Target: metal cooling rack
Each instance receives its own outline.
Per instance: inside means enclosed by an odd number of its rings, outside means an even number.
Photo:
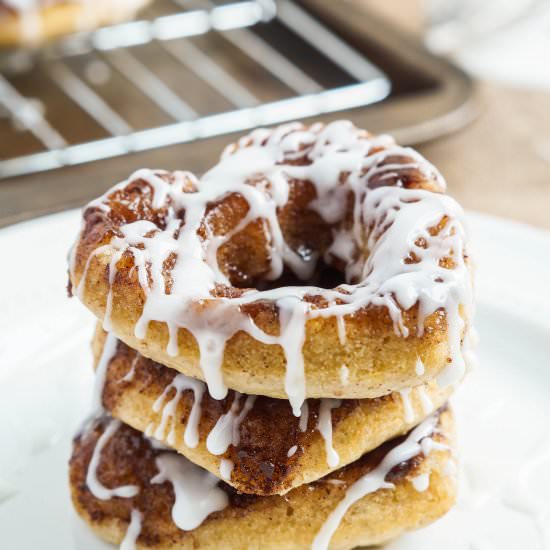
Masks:
[[[2,57],[0,64],[0,178],[30,174],[197,140],[266,125],[368,105],[386,98],[391,90],[390,79],[361,53],[292,0],[255,0],[216,4],[206,0],[157,0],[141,20],[100,29],[92,33],[76,35],[32,54],[16,51]]]

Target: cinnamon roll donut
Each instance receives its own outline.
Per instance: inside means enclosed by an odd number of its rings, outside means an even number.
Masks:
[[[283,494],[300,485],[314,481],[350,463],[387,441],[407,432],[444,404],[451,393],[450,388],[442,389],[434,382],[374,399],[350,400],[326,399],[305,401],[299,419],[294,416],[288,401],[258,396],[246,396],[231,390],[225,400],[217,401],[209,395],[204,382],[193,379],[145,358],[115,338],[98,329],[93,344],[99,388],[98,397],[102,406],[114,417],[176,450],[194,463],[216,475],[241,492],[260,495]]]
[[[452,451],[452,418],[448,410],[429,417],[407,435],[384,444],[353,463],[317,481],[298,487],[283,496],[263,496],[243,495],[176,453],[164,449],[135,430],[107,417],[96,420],[75,441],[70,466],[70,486],[75,509],[97,535],[109,542],[119,544],[125,540],[129,548],[133,542],[138,549],[210,549],[239,550],[243,548],[302,550],[345,550],[360,546],[380,545],[406,531],[424,526],[447,512],[455,500],[456,484]]]
[[[247,394],[289,399],[296,417],[306,397],[373,398],[436,379],[444,385],[460,380],[465,370],[461,348],[470,320],[471,284],[462,209],[445,192],[445,182],[436,169],[412,149],[398,146],[389,136],[375,136],[344,121],[306,126],[296,123],[255,131],[225,149],[220,162],[199,179],[187,172],[139,171],[84,208],[82,229],[71,254],[70,281],[75,294],[103,321],[104,327],[140,353],[189,376],[205,380],[214,399],[224,399],[228,388]],[[347,384],[342,383],[342,368],[347,371]]]
[[[0,0],[0,46],[33,45],[48,39],[59,37],[74,32],[93,29],[103,25],[114,23],[131,18],[142,8],[151,2],[151,0]]]

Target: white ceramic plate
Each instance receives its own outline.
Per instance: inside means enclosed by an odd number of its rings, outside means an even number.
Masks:
[[[479,364],[454,399],[459,425],[461,472],[460,500],[455,509],[435,525],[404,537],[389,545],[390,550],[548,550],[550,545],[550,234],[517,224],[470,213],[470,227],[477,264],[478,315],[477,323],[481,339]],[[64,288],[66,277],[66,254],[79,225],[79,213],[72,211],[0,230],[0,548],[12,550],[100,550],[108,547],[94,539],[75,518],[70,505],[67,484],[67,466],[71,437],[90,408],[92,377],[89,341],[94,321],[76,300],[68,300]]]

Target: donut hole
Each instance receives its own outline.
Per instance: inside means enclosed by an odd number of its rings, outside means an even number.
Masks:
[[[311,286],[325,289],[329,289],[337,287],[345,282],[343,273],[335,267],[328,264],[323,261],[319,261],[316,266],[313,276],[305,280],[300,278],[288,268],[285,269],[281,277],[273,281],[259,281],[254,288],[261,291],[274,289],[287,286]]]
[[[321,260],[333,242],[335,226],[327,223],[312,206],[317,195],[314,187],[307,181],[297,182],[291,181],[289,187],[289,200],[276,213],[276,220],[265,217],[254,218],[241,230],[232,234],[244,217],[250,214],[248,201],[238,193],[229,195],[219,202],[208,206],[205,223],[201,231],[203,238],[213,235],[217,237],[231,235],[216,251],[217,265],[235,288],[253,288],[265,290],[288,286],[317,286],[325,288],[332,288],[344,282],[343,272]],[[284,252],[277,241],[278,231],[284,241]],[[273,274],[280,270],[280,275],[273,281]]]

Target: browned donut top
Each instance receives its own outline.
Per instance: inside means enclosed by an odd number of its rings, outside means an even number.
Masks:
[[[262,344],[277,344],[284,350],[287,370],[285,389],[296,415],[306,393],[302,349],[308,321],[330,317],[344,322],[375,308],[388,327],[406,338],[413,330],[422,335],[425,319],[435,314],[446,315],[452,363],[445,381],[459,380],[465,368],[460,349],[464,326],[462,313],[470,308],[471,296],[461,208],[443,192],[446,184],[435,168],[412,149],[400,147],[388,136],[374,136],[344,121],[321,125],[287,124],[273,130],[258,130],[226,149],[220,162],[200,179],[187,172],[139,171],[85,208],[83,229],[71,256],[71,280],[82,290],[90,263],[99,253],[110,257],[108,279],[111,286],[141,288],[143,308],[134,335],[144,339],[150,320],[168,324],[170,331],[169,354],[178,355],[177,329],[190,332],[199,345],[201,367],[213,397],[223,398],[227,391],[221,371],[225,342],[238,331],[246,332]],[[323,263],[342,273],[340,282],[322,281]],[[110,327],[110,312],[106,307],[105,326]],[[406,313],[414,309],[414,326]]]

